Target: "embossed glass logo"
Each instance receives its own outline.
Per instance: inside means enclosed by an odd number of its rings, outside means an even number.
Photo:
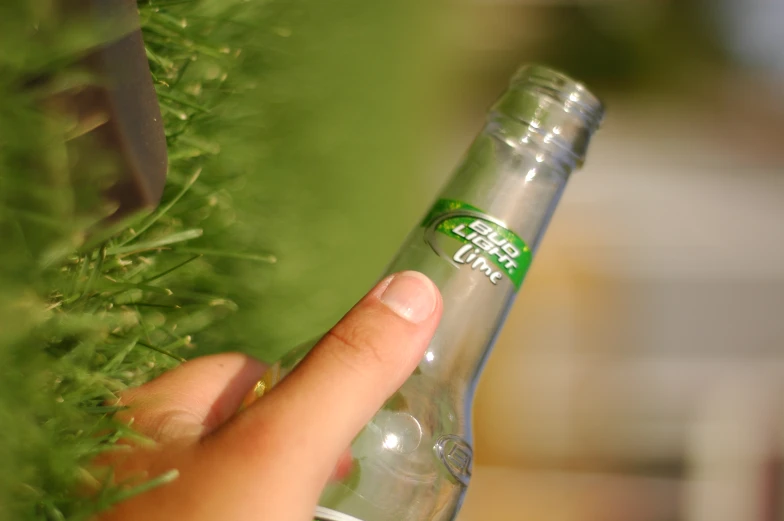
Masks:
[[[471,478],[472,460],[472,450],[469,444],[461,438],[455,435],[441,435],[436,443],[434,449],[438,458],[457,482],[467,486]]]
[[[485,275],[493,285],[497,285],[506,276],[518,290],[532,259],[532,253],[525,243],[501,221],[468,204],[455,200],[441,199],[434,206],[422,224],[425,229],[425,240],[437,254],[459,268],[464,265]],[[456,249],[438,240],[439,234],[452,239]]]

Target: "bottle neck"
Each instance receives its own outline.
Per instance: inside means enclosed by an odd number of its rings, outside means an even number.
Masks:
[[[458,393],[470,392],[523,278],[533,253],[540,242],[574,165],[574,161],[554,147],[541,146],[535,140],[510,142],[515,122],[493,117],[472,144],[455,173],[439,197],[439,202],[424,221],[423,226],[414,231],[390,270],[413,269],[424,272],[434,280],[441,290],[444,302],[444,313],[437,333],[420,367],[424,375],[443,381]],[[511,264],[513,271],[504,271]]]
[[[507,145],[516,153],[520,155],[531,155],[541,164],[567,178],[573,171],[581,166],[581,158],[562,145],[553,137],[564,130],[558,124],[548,130],[532,126],[531,124],[522,122],[498,112],[492,112],[485,127],[484,132],[493,136]]]
[[[521,69],[512,81],[509,87],[494,104],[490,111],[489,120],[499,125],[501,131],[513,146],[533,143],[570,169],[581,166],[584,161],[591,137],[603,118],[603,104],[579,83],[553,70],[538,66],[528,66]]]
[[[535,138],[525,142],[520,139],[512,139],[519,127],[515,122],[493,117],[472,144],[453,176],[441,194],[442,198],[461,201],[476,207],[501,222],[524,241],[532,251],[536,250],[552,214],[574,167],[573,157],[554,147],[540,146]]]

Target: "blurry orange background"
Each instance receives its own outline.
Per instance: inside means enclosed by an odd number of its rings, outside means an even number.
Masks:
[[[784,33],[769,20],[784,20],[784,8],[767,1],[632,1],[572,2],[463,0],[444,19],[461,57],[453,67],[454,82],[461,82],[453,105],[467,109],[444,116],[451,123],[444,155],[455,158],[479,129],[485,108],[520,61],[545,61],[583,79],[608,103],[607,122],[595,138],[585,168],[574,175],[486,369],[475,400],[475,474],[459,521],[765,521],[784,518],[784,432],[784,165]],[[434,191],[443,178],[429,179]]]

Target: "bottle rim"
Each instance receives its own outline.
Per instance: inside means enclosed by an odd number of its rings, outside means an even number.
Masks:
[[[584,84],[559,71],[540,64],[528,64],[521,67],[512,78],[510,84],[512,88],[534,89],[539,93],[552,99],[563,106],[566,111],[579,113],[592,134],[600,125],[604,115],[604,105],[600,99],[588,90]]]

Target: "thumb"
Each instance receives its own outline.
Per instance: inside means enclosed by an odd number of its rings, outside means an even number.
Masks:
[[[295,370],[266,395],[218,433],[215,442],[243,450],[258,444],[286,447],[291,444],[292,436],[297,439],[296,461],[289,462],[295,469],[300,463],[311,468],[317,476],[325,481],[341,454],[361,429],[410,375],[420,360],[435,331],[442,312],[442,302],[436,286],[421,273],[407,271],[386,278],[374,288],[317,344]]]

